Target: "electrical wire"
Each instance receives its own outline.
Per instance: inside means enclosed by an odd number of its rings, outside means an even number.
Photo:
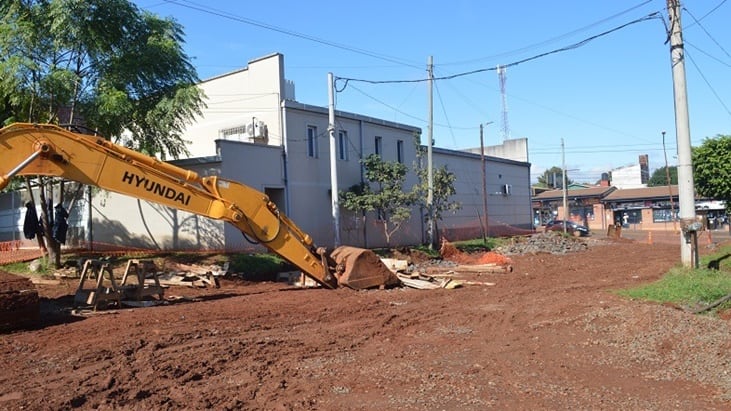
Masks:
[[[570,45],[542,53],[506,64],[500,66],[507,68],[515,66],[554,54],[575,49],[583,46],[594,40],[635,24],[654,19],[661,19],[661,14],[658,12],[654,12],[645,16],[605,31]],[[350,82],[359,82],[373,84],[417,83],[429,81],[429,78],[424,78],[408,80],[373,80],[357,78],[339,77],[335,77],[335,88],[336,92],[343,92],[347,87]],[[436,81],[449,80],[457,78],[490,71],[496,71],[498,67],[486,67],[465,72],[439,77],[432,77],[431,80]],[[342,81],[345,84],[339,89],[337,85],[338,81]]]
[[[727,57],[731,58],[731,54],[723,48],[723,46],[708,32],[704,26],[700,24],[700,20],[696,19],[692,13],[686,8],[684,6],[683,10],[687,12],[695,22],[704,32],[726,55]]]
[[[425,124],[428,122],[425,119],[411,115],[373,96],[356,87],[351,85],[352,88],[366,97],[375,101],[407,117]],[[449,125],[438,123],[434,123],[434,125],[440,127],[457,129],[468,130],[474,130],[476,127],[452,127]]]
[[[685,44],[690,46],[706,56],[716,61],[721,64],[731,68],[731,63],[728,63],[718,58],[703,50],[691,43],[686,40],[683,40]]]
[[[246,24],[298,38],[363,55],[382,60],[403,66],[418,68],[422,67],[418,65],[395,57],[373,52],[367,50],[330,41],[309,35],[293,31],[266,23],[243,17],[187,0],[166,0],[166,2],[172,4],[216,16]]]
[[[475,59],[446,63],[440,63],[440,66],[461,65],[470,64],[488,60],[507,57],[511,55],[518,54],[556,42],[572,36],[576,34],[587,30],[635,10],[653,1],[654,0],[647,0],[620,12],[590,24],[541,42],[533,44],[514,50],[490,56]]]
[[[731,118],[731,112],[714,88],[710,83],[697,64],[690,54],[686,50],[685,55],[691,62],[698,72],[701,77],[709,88],[712,93],[716,98],[721,105],[729,115]]]
[[[705,14],[699,19],[696,21],[701,21],[713,13],[725,3],[726,3],[727,0],[722,0],[719,4]],[[687,25],[686,29],[693,26],[695,24],[692,24],[688,26]]]
[[[439,84],[435,83],[435,88],[437,92],[438,101],[439,101],[445,118],[447,122],[447,126],[451,136],[453,145],[456,146],[457,144],[456,139],[454,134],[454,130],[451,125],[448,114],[443,101],[440,94],[438,85]]]

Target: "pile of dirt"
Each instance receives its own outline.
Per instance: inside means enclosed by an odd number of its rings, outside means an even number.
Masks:
[[[545,253],[560,255],[585,250],[589,247],[587,240],[580,238],[565,236],[560,233],[551,231],[538,233],[525,237],[515,237],[511,243],[496,248],[495,251],[503,255],[515,255]]]
[[[555,409],[728,410],[731,406],[731,380],[727,374],[731,363],[731,322],[711,316],[699,316],[663,305],[622,298],[614,291],[654,282],[679,261],[678,244],[589,240],[589,250],[561,255],[543,253],[513,256],[513,274],[482,274],[479,281],[494,283],[425,291],[406,288],[367,291],[302,289],[279,283],[222,279],[220,288],[171,287],[165,294],[187,296],[175,304],[89,313],[83,317],[68,315],[38,328],[1,335],[0,352],[0,410],[101,410],[116,409],[165,410],[418,410]],[[74,281],[55,285],[37,285],[44,304],[66,302],[75,289]]]
[[[444,241],[441,246],[440,250],[440,254],[444,260],[464,265],[479,265],[483,264],[510,265],[513,261],[502,253],[491,251],[480,253],[469,254],[461,251],[451,243]]]
[[[39,296],[31,280],[27,278],[2,271],[0,271],[0,331],[26,327],[33,325],[38,320],[39,314]]]

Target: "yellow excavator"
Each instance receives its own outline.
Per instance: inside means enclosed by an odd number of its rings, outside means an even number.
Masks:
[[[11,178],[17,175],[30,175],[55,176],[197,214],[231,223],[241,231],[299,268],[306,275],[326,288],[347,287],[357,289],[385,287],[397,285],[400,281],[380,260],[376,254],[369,250],[346,246],[337,247],[331,252],[314,245],[313,239],[299,228],[263,193],[239,182],[216,177],[202,177],[192,171],[183,169],[111,142],[101,137],[78,133],[50,124],[16,123],[0,129],[0,190],[7,186]]]

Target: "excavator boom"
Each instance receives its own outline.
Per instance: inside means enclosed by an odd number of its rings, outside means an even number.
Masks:
[[[0,189],[4,188],[14,175],[31,175],[56,176],[215,219],[227,221],[249,236],[301,269],[306,275],[328,289],[341,285],[359,289],[395,285],[400,281],[368,250],[350,247],[337,253],[328,254],[324,249],[315,247],[312,238],[287,218],[265,194],[239,182],[216,177],[202,177],[192,171],[180,168],[122,146],[117,145],[101,137],[75,133],[53,125],[18,123],[0,129]]]

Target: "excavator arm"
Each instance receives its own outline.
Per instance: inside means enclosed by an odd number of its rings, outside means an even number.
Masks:
[[[116,145],[101,137],[75,133],[53,125],[15,123],[0,130],[0,189],[4,188],[14,175],[32,175],[55,176],[89,185],[230,223],[249,236],[301,269],[306,275],[325,287],[332,288],[342,285],[354,288],[395,285],[398,281],[371,251],[352,247],[340,247],[331,254],[314,246],[312,238],[287,218],[265,194],[241,183],[216,177],[202,177],[192,171],[180,168],[122,146]]]

